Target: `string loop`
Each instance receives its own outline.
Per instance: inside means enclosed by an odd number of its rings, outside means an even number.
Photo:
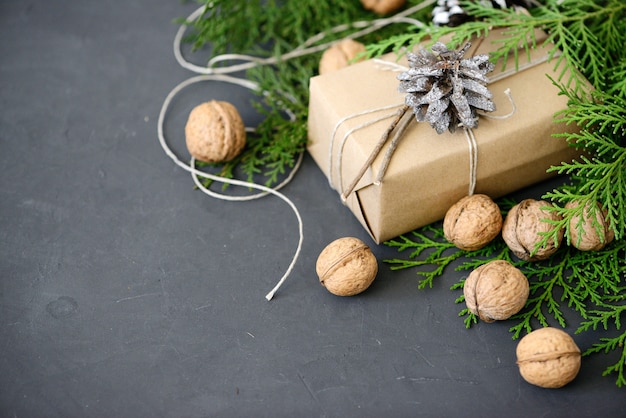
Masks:
[[[332,45],[333,41],[315,45],[329,35],[355,28],[360,30],[351,34],[347,38],[357,38],[376,31],[390,24],[403,23],[424,27],[423,23],[408,16],[434,3],[437,0],[427,0],[420,4],[407,9],[393,16],[370,21],[361,21],[337,26],[325,32],[318,33],[293,50],[278,57],[274,56],[266,58],[240,54],[224,54],[213,57],[206,67],[193,64],[182,56],[181,45],[188,24],[181,25],[175,35],[173,44],[175,60],[184,68],[198,74],[180,83],[172,89],[165,98],[160,111],[157,124],[157,133],[160,144],[165,153],[175,164],[191,174],[194,183],[203,193],[218,199],[230,201],[245,201],[260,198],[270,194],[279,198],[288,204],[297,218],[299,235],[298,244],[293,257],[286,271],[275,286],[265,297],[270,301],[292,271],[298,259],[304,239],[302,218],[295,204],[283,194],[278,191],[292,180],[301,165],[303,153],[299,155],[291,171],[285,179],[273,188],[251,182],[222,177],[199,170],[195,166],[195,158],[191,159],[189,164],[182,161],[170,148],[164,134],[164,120],[173,98],[182,90],[192,84],[205,81],[214,81],[230,83],[258,92],[260,87],[254,82],[240,78],[228,76],[227,74],[248,69],[261,65],[269,65],[321,51]],[[210,190],[201,183],[200,178],[205,178],[220,183],[257,190],[259,193],[242,196],[227,195]],[[187,22],[192,22],[201,17],[208,6],[200,7],[187,17]],[[243,61],[242,63],[221,67],[216,67],[220,62]],[[291,120],[295,120],[295,116],[288,106],[283,107]],[[253,132],[255,128],[246,128],[246,132]],[[262,92],[265,96],[268,92]]]
[[[218,81],[232,83],[255,91],[259,87],[254,83],[243,79],[217,74],[215,75],[202,75],[190,78],[178,84],[166,97],[161,108],[157,124],[157,132],[160,145],[168,157],[177,165],[191,174],[195,184],[205,193],[215,198],[232,201],[240,201],[256,199],[271,194],[279,198],[288,204],[296,216],[298,224],[299,238],[295,253],[286,271],[277,284],[266,296],[267,301],[271,300],[276,292],[284,282],[294,268],[303,244],[303,224],[301,216],[297,208],[293,202],[278,190],[290,182],[301,164],[302,158],[302,153],[287,178],[275,188],[271,188],[255,183],[235,179],[231,179],[211,174],[197,169],[193,157],[189,165],[180,160],[168,145],[164,133],[164,120],[171,102],[176,94],[186,87],[195,83],[206,81]],[[208,189],[199,181],[200,177],[209,179],[216,182],[258,190],[262,193],[244,196],[233,196],[217,193]]]

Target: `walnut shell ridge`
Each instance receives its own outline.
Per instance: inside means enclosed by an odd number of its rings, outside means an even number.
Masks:
[[[378,263],[370,248],[358,238],[344,237],[333,241],[324,248],[318,257],[316,264],[316,271],[321,284],[330,292],[339,296],[352,296],[362,292],[368,288],[374,280],[378,271]]]
[[[484,322],[493,322],[497,320],[504,320],[517,313],[525,306],[529,295],[529,284],[525,275],[517,268],[507,261],[503,260],[495,260],[482,265],[471,272],[465,281],[463,289],[467,308],[471,313],[478,315]]]
[[[523,337],[519,342],[516,349],[517,362],[521,376],[529,383],[544,388],[560,388],[572,381],[578,374],[581,364],[581,351],[570,335],[563,330],[551,327],[536,329]]]
[[[564,235],[564,230],[560,229],[557,239],[550,242],[545,246],[539,248],[535,251],[536,244],[544,238],[539,234],[549,232],[554,226],[546,220],[558,221],[562,218],[555,212],[542,209],[552,204],[543,200],[525,199],[513,207],[507,215],[503,223],[502,234],[503,239],[514,254],[521,259],[528,261],[534,261],[547,259],[558,250]]]
[[[489,196],[482,194],[476,194],[469,196],[465,196],[452,206],[447,212],[444,218],[443,227],[444,235],[446,239],[460,249],[470,251],[477,250],[485,246],[500,234],[502,228],[503,220],[499,207]]]
[[[211,163],[224,162],[231,160],[241,153],[246,144],[246,135],[245,126],[239,113],[233,105],[227,102],[213,100],[201,104],[192,109],[185,127],[186,145],[191,155],[198,160]]]

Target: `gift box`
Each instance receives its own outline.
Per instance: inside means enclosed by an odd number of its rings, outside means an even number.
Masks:
[[[470,139],[463,129],[439,134],[426,122],[411,121],[400,140],[380,183],[376,181],[385,153],[384,148],[359,179],[359,172],[391,122],[393,113],[404,104],[405,93],[399,93],[398,68],[408,67],[406,60],[393,55],[361,62],[331,73],[311,78],[308,129],[308,151],[329,180],[330,184],[341,195],[356,177],[360,181],[344,201],[376,242],[380,243],[443,218],[450,206],[470,192],[470,185],[475,181],[474,192],[487,194],[495,199],[553,176],[546,171],[549,167],[571,159],[580,154],[562,138],[553,138],[552,134],[575,130],[576,126],[554,123],[553,114],[567,108],[567,99],[546,75],[558,78],[553,62],[548,62],[548,45],[531,49],[529,60],[521,50],[517,69],[512,56],[503,71],[501,62],[488,77],[497,81],[488,83],[497,110],[488,114],[497,118],[480,116],[478,127],[473,130],[476,152],[472,155]],[[494,49],[494,43],[501,35],[495,30],[471,47],[474,54],[482,54]]]

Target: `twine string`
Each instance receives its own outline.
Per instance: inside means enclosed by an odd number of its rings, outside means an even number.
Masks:
[[[256,183],[222,177],[199,170],[195,166],[195,162],[192,158],[190,165],[184,162],[170,149],[164,134],[164,120],[170,105],[174,97],[187,86],[204,81],[218,81],[232,83],[253,90],[259,89],[257,84],[247,80],[223,75],[202,75],[190,78],[178,84],[165,98],[160,111],[157,124],[157,133],[160,144],[166,155],[177,165],[190,173],[196,185],[205,193],[215,198],[231,201],[242,201],[256,199],[271,194],[286,202],[297,217],[299,236],[298,243],[293,257],[286,271],[277,284],[266,296],[267,301],[271,300],[276,292],[284,282],[294,268],[303,244],[303,224],[301,216],[295,204],[287,197],[278,190],[290,182],[298,169],[302,160],[302,153],[286,179],[274,188],[270,188]],[[249,188],[261,191],[261,193],[244,196],[233,196],[217,193],[208,189],[199,181],[200,176],[220,183]]]
[[[500,115],[493,115],[486,113],[479,113],[479,115],[484,117],[488,119],[497,120],[505,120],[511,118],[515,114],[517,110],[517,106],[513,97],[510,89],[508,87],[504,92],[508,99],[511,105],[511,110],[508,114]]]
[[[477,179],[477,169],[478,147],[474,133],[472,128],[464,127],[463,131],[464,131],[469,147],[469,187],[468,194],[469,196],[473,195],[475,190]]]
[[[331,187],[335,189],[334,180],[333,160],[334,144],[336,135],[342,125],[349,120],[357,117],[370,115],[385,110],[396,109],[402,105],[394,104],[392,105],[367,110],[349,115],[339,120],[335,125],[331,135],[331,140],[329,144],[328,159],[329,174],[328,179]],[[342,171],[343,151],[348,138],[353,132],[370,126],[382,121],[393,117],[397,115],[397,112],[393,112],[369,119],[356,127],[347,131],[340,141],[337,162],[339,179],[338,180],[338,190],[341,195],[342,193]]]

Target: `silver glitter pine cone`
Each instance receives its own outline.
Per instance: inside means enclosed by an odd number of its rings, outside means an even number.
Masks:
[[[412,108],[417,121],[426,121],[440,134],[448,130],[453,133],[457,127],[476,128],[478,124],[477,109],[489,112],[496,110],[492,94],[486,86],[488,79],[486,74],[494,70],[494,64],[490,62],[488,54],[482,54],[467,58],[462,58],[470,47],[470,43],[466,43],[460,50],[449,50],[443,43],[437,42],[432,47],[432,52],[424,48],[416,54],[408,52],[407,56],[410,68],[398,75],[400,92],[406,93],[405,104]]]

